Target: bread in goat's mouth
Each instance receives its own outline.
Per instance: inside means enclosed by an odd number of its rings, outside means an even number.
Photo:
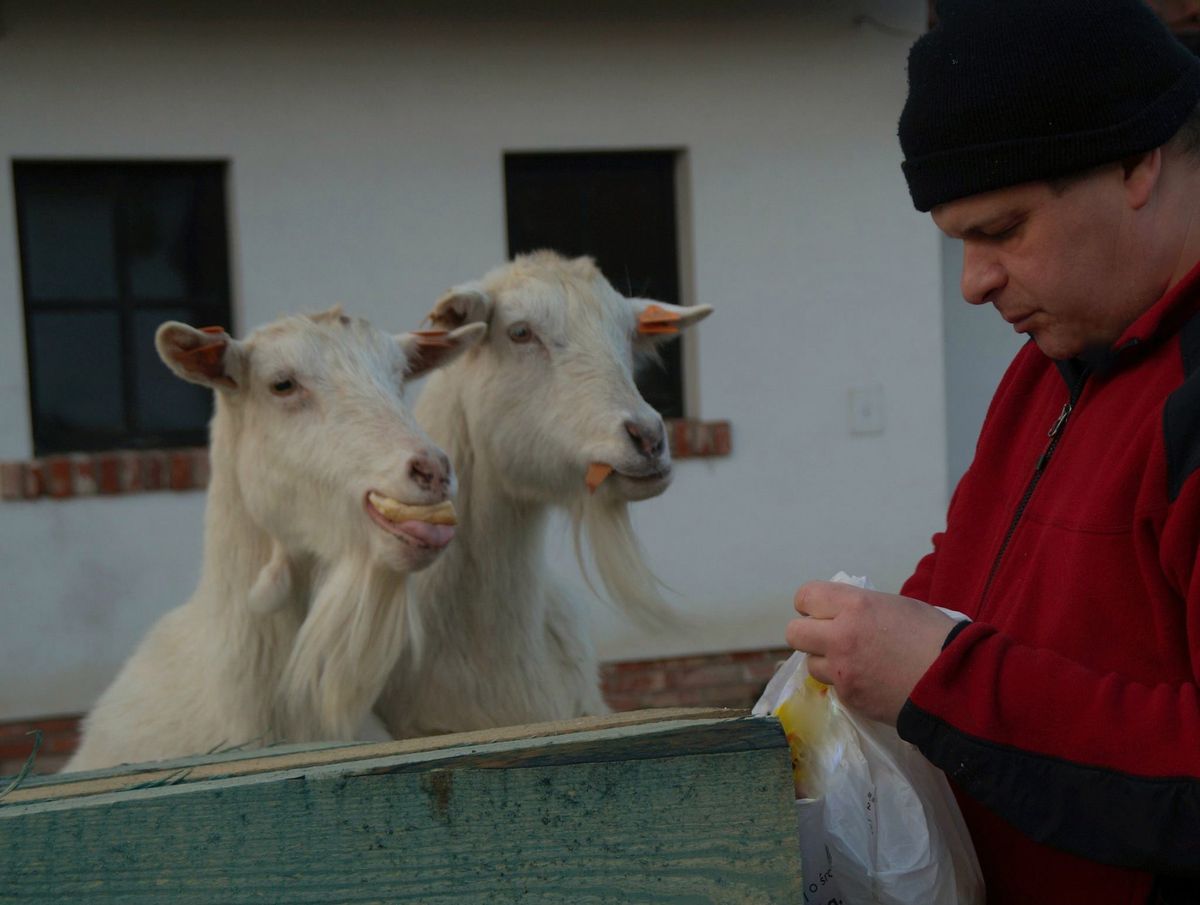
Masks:
[[[457,525],[456,512],[452,501],[447,500],[440,503],[428,505],[409,505],[373,491],[368,494],[368,501],[386,519],[393,522],[418,521],[441,525]]]

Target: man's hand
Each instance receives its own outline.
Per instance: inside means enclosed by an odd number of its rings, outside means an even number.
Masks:
[[[813,677],[836,688],[841,702],[864,716],[894,725],[904,703],[923,674],[937,658],[946,637],[956,622],[935,608],[920,601],[833,582],[808,582],[797,591],[793,602],[800,617],[789,622],[786,637],[792,648],[809,653],[808,666]]]

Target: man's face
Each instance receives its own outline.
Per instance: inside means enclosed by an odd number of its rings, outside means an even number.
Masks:
[[[1094,346],[1109,346],[1157,297],[1161,287],[1148,286],[1137,252],[1138,244],[1122,167],[1118,163],[1081,177],[1058,193],[1046,182],[1028,183],[964,198],[935,207],[931,215],[942,232],[963,242],[964,259],[961,286],[964,299],[973,304],[991,303],[1016,332],[1031,335],[1044,354],[1053,359],[1071,358]]]

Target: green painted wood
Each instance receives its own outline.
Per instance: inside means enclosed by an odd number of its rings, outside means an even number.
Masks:
[[[401,763],[421,764],[438,760],[458,760],[477,751],[499,756],[508,751],[551,752],[561,747],[586,745],[590,740],[624,738],[627,745],[636,746],[636,737],[647,732],[664,739],[660,744],[669,744],[670,731],[681,726],[696,729],[709,722],[748,716],[746,711],[704,708],[670,708],[631,712],[398,741],[354,743],[293,744],[120,766],[105,770],[31,777],[0,799],[0,807],[58,798],[188,783],[240,775],[302,768],[309,773],[331,764],[334,771],[344,770],[349,761],[376,761],[380,759],[397,769]],[[762,730],[773,736],[775,729]]]
[[[0,806],[0,901],[100,903],[327,902],[496,903],[786,903],[802,901],[790,765],[784,737],[775,720],[708,719],[583,731],[557,736],[302,766],[290,754],[262,772]]]
[[[161,761],[126,764],[104,770],[28,776],[14,793],[0,798],[0,805],[37,800],[48,795],[85,794],[93,787],[101,786],[108,790],[150,782],[170,776],[173,783],[189,777],[206,778],[246,771],[242,767],[249,762],[259,771],[264,758],[280,759],[283,755],[307,764],[325,760],[362,760],[390,753],[419,753],[509,741],[521,742],[540,737],[548,744],[553,744],[553,737],[610,728],[618,730],[630,729],[642,724],[684,720],[694,724],[701,719],[730,719],[748,715],[749,711],[725,708],[696,708],[692,707],[629,711],[602,716],[498,728],[399,741],[371,742],[282,743],[259,748],[249,745]],[[67,783],[78,787],[74,792],[63,788]],[[0,777],[1,785],[12,777]]]

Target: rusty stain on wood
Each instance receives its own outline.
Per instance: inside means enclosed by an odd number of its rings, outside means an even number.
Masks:
[[[433,816],[440,821],[448,823],[453,790],[454,771],[443,769],[437,769],[424,774],[422,781],[422,786],[428,794],[431,803]]]

